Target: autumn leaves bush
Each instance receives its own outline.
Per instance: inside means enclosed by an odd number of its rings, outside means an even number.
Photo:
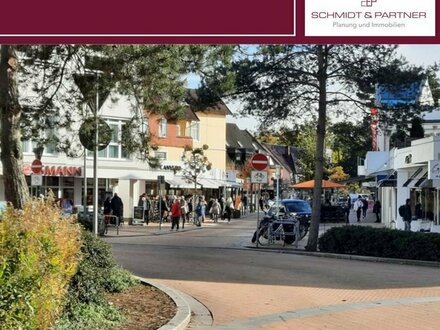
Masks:
[[[81,228],[69,218],[63,218],[59,209],[52,200],[46,201],[35,199],[28,202],[22,210],[16,210],[9,206],[2,213],[0,224],[0,323],[3,329],[47,329],[62,311],[69,282],[76,272],[80,256],[81,241],[80,236]]]
[[[16,210],[9,205],[0,216],[0,329],[81,329],[90,328],[99,329],[114,325],[123,319],[121,313],[105,301],[105,294],[109,292],[120,292],[137,283],[132,275],[116,265],[109,245],[91,233],[84,230],[78,225],[74,216],[64,217],[51,196],[47,200],[35,199],[27,202],[23,210]]]

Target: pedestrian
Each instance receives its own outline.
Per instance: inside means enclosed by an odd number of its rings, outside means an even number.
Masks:
[[[201,198],[199,198],[197,204],[195,208],[195,213],[194,224],[197,226],[201,226],[202,210],[203,207]]]
[[[221,197],[219,201],[220,207],[220,213],[222,221],[224,218],[225,220],[225,201],[224,197]]]
[[[103,204],[104,210],[104,215],[110,215],[112,214],[111,201],[111,196],[108,196],[105,200]]]
[[[362,209],[363,218],[365,219],[366,217],[366,215],[368,207],[368,200],[365,198],[361,198],[363,204]]]
[[[399,214],[402,218],[404,223],[404,229],[405,231],[409,231],[411,230],[411,226],[412,214],[410,203],[410,199],[406,199],[406,200],[405,204],[400,206],[399,209]]]
[[[192,196],[188,196],[186,202],[186,207],[187,205],[186,212],[187,210],[186,216],[187,222],[190,222],[192,217],[193,224],[194,222],[194,217],[192,213],[193,211],[193,200]]]
[[[351,206],[349,202],[348,202],[344,205],[344,209],[345,223],[348,224],[349,224],[349,217]]]
[[[248,198],[246,194],[244,194],[242,198],[242,201],[244,213],[245,215],[248,211]]]
[[[204,196],[200,196],[201,210],[201,222],[204,222],[205,221],[206,213],[207,204],[205,199]]]
[[[113,197],[111,200],[111,208],[113,211],[113,215],[114,215],[119,219],[119,223],[122,224],[124,223],[123,218],[123,203],[121,199],[118,195],[117,193],[114,193]]]
[[[359,195],[358,199],[354,202],[354,204],[353,208],[356,213],[357,218],[357,222],[360,222],[360,220],[362,212],[363,204],[361,196]]]
[[[213,201],[210,212],[211,212],[212,217],[215,223],[217,224],[220,211],[220,204],[217,199],[213,199]]]
[[[185,221],[189,219],[187,218],[188,214],[188,208],[187,203],[184,196],[181,196],[180,199],[181,216],[182,220],[182,229],[184,229]]]
[[[143,193],[139,201],[138,206],[144,207],[143,208],[143,212],[144,220],[147,225],[149,224],[149,215],[151,208],[151,202],[147,194],[145,193]]]
[[[166,197],[164,196],[159,200],[158,204],[158,208],[160,208],[160,213],[158,212],[160,215],[161,222],[166,222],[167,220],[169,209],[166,201]]]
[[[225,208],[226,218],[228,219],[228,223],[230,222],[233,210],[234,210],[234,204],[232,198],[233,197],[228,197],[227,202],[226,200]]]
[[[63,198],[61,198],[60,202],[60,206],[62,209],[63,215],[68,216],[72,214],[73,210],[73,201],[70,199],[68,194],[66,193]]]
[[[381,221],[381,204],[379,200],[376,200],[373,206],[373,213],[377,214],[376,215],[376,223],[380,223]]]
[[[176,226],[176,231],[180,230],[179,229],[179,221],[182,214],[181,212],[181,208],[180,201],[178,198],[174,198],[174,200],[171,206],[171,232]]]

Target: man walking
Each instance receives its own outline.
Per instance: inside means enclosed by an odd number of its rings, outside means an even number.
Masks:
[[[411,230],[411,226],[412,214],[410,203],[410,199],[406,199],[406,201],[405,205],[400,206],[399,209],[399,215],[402,216],[404,223],[404,229],[405,231],[409,231]]]
[[[114,195],[112,199],[111,200],[111,208],[113,211],[113,215],[117,216],[120,224],[123,224],[123,203],[121,199],[116,192]]]
[[[357,222],[360,222],[361,214],[362,214],[363,206],[364,205],[362,199],[360,195],[359,195],[358,199],[355,202],[353,208],[356,213],[357,218]]]

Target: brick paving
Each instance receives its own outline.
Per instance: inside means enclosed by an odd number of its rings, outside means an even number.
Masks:
[[[432,330],[440,328],[440,270],[418,266],[393,265],[402,270],[405,280],[398,278],[389,279],[390,274],[384,271],[383,276],[388,285],[373,285],[369,288],[358,286],[355,278],[347,278],[347,286],[332,286],[332,281],[310,284],[307,280],[307,273],[302,273],[297,285],[283,285],[252,283],[238,283],[227,281],[205,281],[186,279],[160,279],[159,282],[190,295],[207,307],[213,316],[213,326],[205,326],[190,325],[189,329],[269,329],[273,330],[284,329],[345,329],[349,330],[406,329],[421,329]],[[350,215],[350,224],[361,225],[383,226],[374,222],[375,216],[369,211],[365,220],[360,223],[356,223],[354,211]],[[154,229],[154,224],[149,230],[157,235],[170,234],[166,223],[161,231]],[[345,261],[344,267],[359,267],[361,262],[363,268],[367,262],[353,261]],[[341,263],[334,261],[334,276],[341,276]],[[321,224],[320,233],[333,226],[343,224]],[[226,224],[212,224],[208,221],[202,229],[214,226],[229,226]],[[377,274],[377,264],[371,261],[371,272]],[[316,263],[330,263],[326,258],[316,258]],[[185,231],[200,230],[193,226],[187,225]],[[145,232],[133,228],[132,235]],[[408,285],[408,278],[414,278],[414,285]],[[429,279],[429,284],[423,285],[424,278]],[[433,277],[433,273],[438,275],[438,281]],[[307,256],[297,256],[303,258],[314,258]],[[286,274],[286,276],[297,276],[294,274]],[[300,244],[307,243],[305,238]],[[283,248],[279,248],[292,250],[292,247]],[[270,269],[266,274],[270,277]],[[328,280],[333,275],[329,273]]]

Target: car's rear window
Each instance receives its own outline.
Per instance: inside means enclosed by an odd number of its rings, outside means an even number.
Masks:
[[[290,201],[284,203],[289,213],[290,212],[304,212],[311,213],[311,209],[310,204],[304,201]]]

